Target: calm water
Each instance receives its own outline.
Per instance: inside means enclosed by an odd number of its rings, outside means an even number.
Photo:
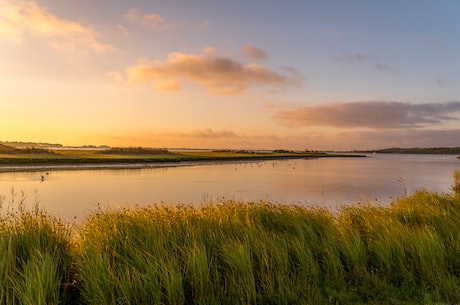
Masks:
[[[15,199],[17,203],[23,191],[26,197],[26,206],[31,206],[38,200],[41,207],[54,214],[69,219],[82,219],[100,206],[123,207],[138,205],[142,206],[162,202],[180,204],[199,204],[222,199],[232,199],[248,201],[269,200],[273,202],[292,203],[304,205],[327,206],[333,208],[364,201],[376,201],[386,204],[396,198],[423,188],[438,192],[450,192],[453,185],[453,172],[460,169],[460,160],[454,156],[424,155],[369,155],[368,158],[324,158],[309,160],[284,160],[248,163],[214,164],[161,168],[135,169],[77,170],[59,170],[47,172],[28,172],[0,173],[0,194],[3,198],[3,209],[11,205],[11,194],[12,188],[18,194]]]

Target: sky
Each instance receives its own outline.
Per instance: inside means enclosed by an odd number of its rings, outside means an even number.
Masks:
[[[114,0],[0,0],[0,141],[26,141],[56,143],[75,146],[84,145],[251,149],[342,150],[406,147],[460,146],[460,0],[348,0],[232,0],[134,0],[130,1]]]

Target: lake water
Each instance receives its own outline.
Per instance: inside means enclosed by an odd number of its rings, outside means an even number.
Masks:
[[[13,197],[16,205],[24,193],[26,207],[30,207],[39,201],[39,206],[49,212],[65,219],[82,219],[100,207],[127,207],[137,205],[144,206],[157,203],[190,204],[199,204],[231,199],[247,201],[267,200],[274,202],[337,208],[343,205],[368,201],[386,204],[397,198],[423,188],[432,191],[444,193],[451,192],[454,170],[460,170],[460,160],[451,155],[394,155],[373,154],[365,158],[330,158],[285,160],[194,165],[137,169],[63,170],[0,173],[0,194],[3,198],[3,209],[11,207],[13,189],[17,195]]]

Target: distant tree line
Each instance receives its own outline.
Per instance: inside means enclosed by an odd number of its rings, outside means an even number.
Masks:
[[[0,153],[7,154],[54,154],[54,152],[46,149],[33,147],[21,148],[17,148],[6,145],[0,144]]]
[[[437,147],[425,148],[421,148],[415,147],[417,148],[388,148],[375,151],[378,153],[387,153],[408,154],[460,154],[460,147]]]
[[[38,142],[40,143],[32,142],[24,142],[12,141],[14,142],[6,141],[0,141],[0,145],[2,145],[15,148],[21,148],[19,149],[26,148],[33,148],[31,147],[37,148],[41,148],[45,149],[52,148],[58,148],[63,146],[60,144],[46,143]]]
[[[164,148],[155,148],[135,147],[112,147],[112,148],[105,150],[104,150],[99,153],[104,154],[112,154],[131,155],[143,155],[164,154],[171,154],[169,153],[171,152]]]

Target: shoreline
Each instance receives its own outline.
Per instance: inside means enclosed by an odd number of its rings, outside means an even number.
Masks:
[[[17,172],[32,172],[58,170],[81,170],[134,169],[142,169],[172,167],[223,164],[247,163],[256,162],[295,159],[308,159],[329,158],[333,157],[342,158],[346,157],[359,158],[368,157],[365,155],[359,154],[328,154],[306,155],[292,155],[262,156],[258,155],[252,156],[220,156],[216,157],[198,156],[198,157],[191,155],[169,160],[163,159],[123,158],[107,160],[95,159],[95,160],[79,158],[71,159],[58,159],[50,160],[30,159],[26,162],[23,158],[21,162],[14,162],[12,158],[10,163],[4,162],[0,163],[0,173]]]

